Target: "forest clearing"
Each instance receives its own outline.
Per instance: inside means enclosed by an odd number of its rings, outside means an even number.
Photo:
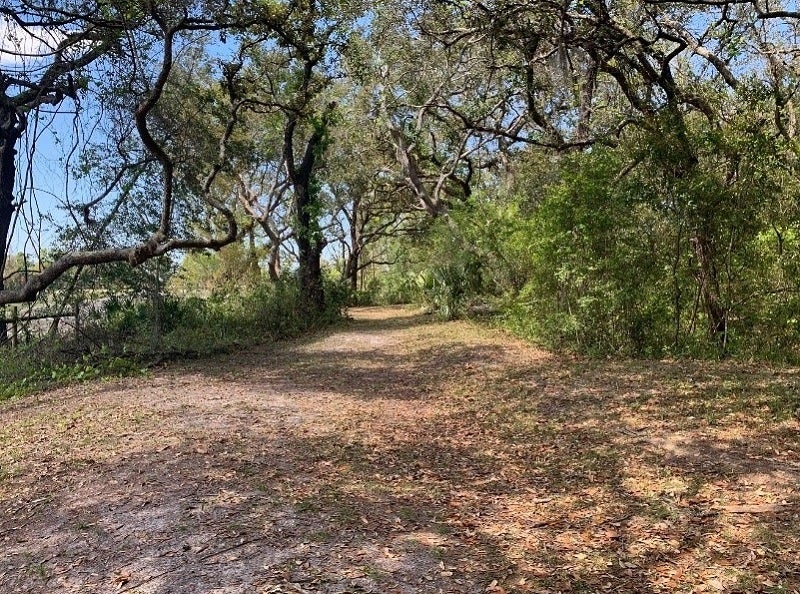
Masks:
[[[547,353],[500,332],[465,321],[441,322],[410,308],[351,309],[351,320],[323,333],[157,368],[147,376],[75,385],[0,404],[0,592],[271,593],[343,593],[791,592],[800,591],[800,526],[798,522],[797,369],[729,362],[629,361],[578,358]]]

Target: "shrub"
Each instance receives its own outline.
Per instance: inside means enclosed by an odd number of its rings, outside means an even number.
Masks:
[[[299,290],[293,278],[280,282],[261,282],[249,291],[221,296],[176,298],[167,294],[156,300],[144,300],[113,298],[107,300],[102,315],[84,321],[82,336],[77,339],[45,339],[13,349],[0,349],[0,399],[25,395],[54,385],[103,377],[125,375],[139,372],[150,363],[168,358],[189,355],[195,356],[228,349],[236,345],[267,342],[298,335],[312,328],[329,324],[340,319],[349,298],[347,289],[340,282],[325,280],[329,308],[316,318],[309,319],[301,312]]]

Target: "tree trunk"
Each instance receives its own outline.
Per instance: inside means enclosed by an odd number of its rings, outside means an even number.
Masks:
[[[718,274],[715,263],[713,243],[708,233],[702,230],[696,230],[691,239],[694,253],[697,260],[697,267],[695,272],[701,299],[709,324],[709,336],[724,348],[727,342],[727,313],[722,303]]]
[[[257,219],[260,225],[270,241],[268,261],[268,273],[271,281],[276,282],[280,280],[282,267],[281,266],[280,250],[281,246],[281,234],[273,227],[268,218],[263,219]]]
[[[348,280],[351,290],[355,293],[358,288],[358,279],[360,255],[360,251],[356,249],[350,252],[350,254],[347,259],[346,268],[346,279]]]
[[[324,246],[315,211],[316,201],[309,187],[311,178],[304,180],[298,180],[294,187],[298,227],[297,232],[297,240],[299,256],[298,268],[303,311],[308,315],[314,316],[323,312],[325,308],[325,298],[321,262],[321,257]]]
[[[350,252],[346,266],[346,275],[353,293],[357,292],[358,286],[358,278],[361,250],[361,236],[359,227],[360,223],[359,216],[359,207],[360,201],[354,198],[353,211],[352,217],[350,217]]]
[[[324,151],[325,139],[329,117],[336,104],[331,102],[322,118],[322,122],[314,126],[313,132],[306,142],[302,160],[298,165],[295,161],[294,135],[299,122],[296,114],[291,115],[284,133],[284,156],[294,195],[296,227],[295,234],[298,247],[298,269],[301,297],[301,306],[306,316],[313,317],[323,313],[325,309],[325,297],[321,261],[322,252],[325,246],[325,241],[319,220],[320,212],[319,195],[314,183],[314,178],[317,162]],[[306,73],[310,80],[310,67],[307,63]]]
[[[14,189],[16,170],[15,158],[17,152],[15,146],[21,134],[24,124],[14,109],[10,107],[0,107],[0,292],[5,288],[4,282],[5,266],[8,257],[7,248],[15,209],[14,198]],[[4,343],[9,339],[5,322],[0,324],[0,344]]]
[[[325,311],[325,298],[321,267],[321,248],[317,245],[311,244],[304,247],[301,243],[299,270],[302,303],[302,307],[307,316],[316,316]]]
[[[268,272],[271,281],[275,282],[280,281],[281,273],[280,245],[274,244],[270,247],[268,263]]]

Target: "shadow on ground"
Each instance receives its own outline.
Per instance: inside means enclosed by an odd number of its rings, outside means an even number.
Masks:
[[[245,409],[251,421],[225,425],[226,407],[210,409],[207,428],[180,429],[180,418],[166,419],[177,437],[107,461],[82,465],[38,485],[0,521],[2,591],[175,592],[473,593],[484,592],[778,592],[800,587],[797,441],[795,371],[689,362],[595,362],[553,356],[463,324],[431,324],[426,316],[358,321],[320,340],[296,342],[194,364],[189,369],[209,383],[223,382],[234,391],[255,395]],[[276,423],[270,400],[275,392],[286,398],[296,423]]]

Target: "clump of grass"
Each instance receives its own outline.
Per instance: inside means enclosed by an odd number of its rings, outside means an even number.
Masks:
[[[14,349],[0,349],[0,376],[3,380],[0,384],[0,401],[24,396],[57,386],[73,383],[78,383],[96,379],[129,376],[147,372],[135,359],[114,356],[101,352],[95,355],[84,354],[77,357],[64,352],[55,345],[46,345],[40,344],[33,347]]]

